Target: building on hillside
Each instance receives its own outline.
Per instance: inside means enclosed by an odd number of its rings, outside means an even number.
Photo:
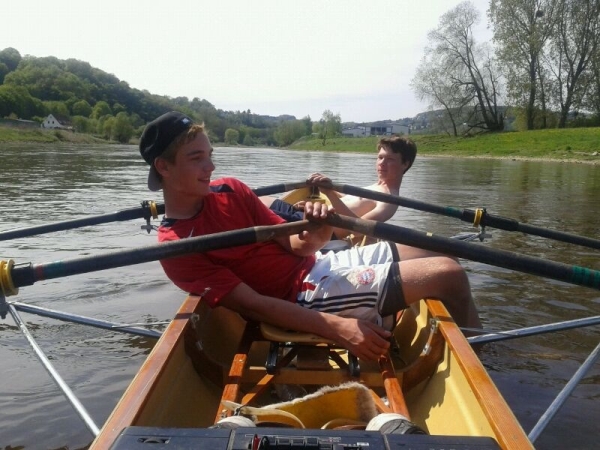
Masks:
[[[368,125],[349,127],[342,130],[342,135],[352,137],[381,136],[400,134],[410,134],[410,130],[409,126],[399,124],[379,122]]]
[[[44,120],[41,124],[42,129],[43,128],[56,129],[70,129],[73,127],[68,126],[65,121],[60,121],[51,114],[49,114]]]
[[[368,128],[364,126],[355,126],[353,127],[349,127],[342,130],[342,134],[343,136],[356,137],[362,137],[367,136],[367,130]]]

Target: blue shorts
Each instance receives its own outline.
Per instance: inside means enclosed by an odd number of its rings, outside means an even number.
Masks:
[[[288,222],[293,222],[303,220],[304,216],[304,211],[295,209],[292,205],[284,201],[279,199],[275,199],[269,208],[273,211],[279,216]]]
[[[303,286],[297,297],[297,302],[300,306],[345,317],[351,317],[371,321],[391,330],[395,322],[396,312],[407,308],[402,289],[398,262],[398,254],[395,246],[383,241],[367,246],[356,247],[336,252],[318,253],[315,265],[303,281]]]

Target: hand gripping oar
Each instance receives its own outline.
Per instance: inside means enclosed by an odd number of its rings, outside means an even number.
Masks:
[[[121,221],[126,221],[140,218],[144,218],[148,223],[143,228],[150,232],[151,228],[150,223],[151,218],[157,219],[159,215],[165,212],[164,204],[157,204],[152,201],[143,201],[141,207],[122,210],[116,212],[42,225],[11,230],[0,232],[0,241],[32,236],[53,232],[74,229],[81,227]],[[284,192],[306,186],[306,181],[287,184],[283,183],[257,188],[253,190],[257,196],[269,195]]]
[[[195,237],[134,249],[111,252],[101,255],[76,258],[68,260],[37,264],[30,263],[15,265],[13,260],[5,261],[0,260],[0,317],[4,318],[7,312],[5,297],[17,294],[20,287],[31,285],[38,281],[103,270],[170,258],[191,253],[201,253],[213,250],[267,241],[275,238],[299,233],[304,230],[311,230],[320,225],[305,220],[295,222],[268,226],[259,226]]]
[[[341,193],[358,196],[426,212],[457,218],[463,221],[471,223],[475,226],[487,226],[508,231],[517,231],[546,238],[596,249],[600,249],[600,240],[590,238],[520,223],[513,219],[494,216],[488,213],[483,209],[471,210],[440,206],[389,194],[374,191],[344,184],[328,183],[320,182],[315,185],[326,188],[331,188]]]
[[[381,239],[450,255],[508,269],[549,278],[573,284],[589,287],[600,290],[600,272],[592,269],[560,263],[507,251],[487,248],[481,245],[443,237],[377,221],[354,218],[335,214],[327,217],[324,221],[332,226],[349,230]]]

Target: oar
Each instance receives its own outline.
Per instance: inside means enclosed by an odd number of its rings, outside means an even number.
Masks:
[[[374,191],[345,184],[327,183],[316,183],[316,186],[331,188],[341,193],[362,197],[406,207],[417,210],[456,218],[476,225],[487,226],[508,231],[517,231],[546,238],[596,249],[600,249],[600,240],[590,238],[520,223],[513,219],[494,216],[481,209],[477,210],[462,209],[437,205],[393,195]]]
[[[144,218],[149,225],[142,227],[150,231],[151,227],[149,226],[150,218],[156,218],[165,212],[164,204],[158,204],[148,201],[143,201],[141,207],[122,210],[116,212],[42,225],[11,230],[0,232],[0,241],[26,237],[59,231],[69,230],[83,227],[113,222],[133,220],[133,219]],[[292,183],[282,183],[253,189],[257,196],[269,195],[288,191],[301,187],[306,186],[306,181]]]
[[[259,226],[201,236],[134,249],[118,251],[95,256],[90,256],[39,264],[33,264],[15,265],[13,261],[0,261],[0,313],[5,315],[7,311],[2,311],[5,296],[13,295],[18,292],[18,288],[31,285],[38,281],[120,267],[179,256],[184,254],[207,251],[267,241],[277,237],[299,233],[304,230],[314,229],[317,225],[306,220],[269,226]]]
[[[325,221],[330,225],[385,240],[421,248],[508,269],[549,278],[573,284],[600,289],[600,272],[598,271],[578,266],[574,266],[503,250],[491,249],[481,245],[443,237],[377,221],[354,218],[335,214],[327,217]]]
[[[159,214],[164,214],[164,204],[155,204],[154,202],[144,201],[141,207],[127,209],[111,213],[52,223],[0,232],[0,241],[32,236],[58,231],[68,230],[82,227],[112,222],[125,221],[141,218],[145,218],[148,222],[151,217],[157,218]]]
[[[257,188],[253,189],[253,191],[258,197],[270,195],[289,191],[307,186],[307,180],[297,182],[276,184]]]

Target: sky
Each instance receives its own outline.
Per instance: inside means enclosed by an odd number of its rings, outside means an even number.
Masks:
[[[72,58],[84,61],[128,83],[131,87],[159,95],[205,99],[219,109],[277,116],[286,114],[319,120],[326,109],[340,115],[342,122],[364,122],[411,117],[428,109],[428,104],[418,100],[410,86],[427,44],[427,34],[438,25],[440,16],[462,2],[458,0],[205,0],[107,0],[97,1],[79,0],[20,0],[3,9],[0,19],[0,50],[12,46],[23,56]],[[482,41],[489,40],[486,15],[489,0],[471,0],[482,15],[475,37]]]

